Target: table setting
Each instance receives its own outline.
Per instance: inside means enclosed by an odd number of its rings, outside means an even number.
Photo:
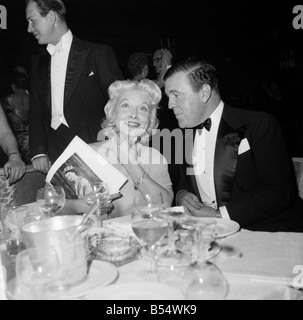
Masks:
[[[296,266],[303,266],[303,233],[284,233],[254,232],[242,229],[237,222],[228,219],[208,218],[197,218],[189,216],[182,207],[163,208],[161,201],[150,194],[148,199],[134,199],[134,214],[111,219],[97,219],[100,212],[100,203],[95,202],[87,215],[61,216],[56,213],[51,216],[39,207],[38,201],[26,205],[27,213],[25,217],[26,223],[21,227],[24,247],[14,255],[7,253],[7,241],[0,245],[2,263],[5,269],[7,299],[12,300],[217,300],[303,300],[302,279],[294,283],[301,273],[294,271]],[[92,218],[96,212],[96,219],[87,219],[88,215]],[[48,259],[44,258],[48,251]]]

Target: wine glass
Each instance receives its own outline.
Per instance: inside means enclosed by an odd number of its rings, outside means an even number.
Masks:
[[[154,250],[156,242],[163,238],[167,232],[168,224],[167,220],[163,218],[163,198],[161,193],[155,192],[144,194],[139,191],[138,190],[134,198],[134,209],[131,220],[132,228],[136,237],[148,247],[150,258],[150,267],[148,270],[144,270],[141,274],[142,277],[148,280],[153,280],[156,276],[156,272],[155,255]]]
[[[102,212],[102,206],[108,201],[110,196],[109,189],[109,188],[106,182],[101,181],[99,182],[94,182],[91,187],[92,187],[92,192],[91,192],[85,196],[85,198],[88,204],[91,205],[97,200],[98,202],[97,218],[100,220],[101,226],[102,224],[102,218],[101,220]],[[109,216],[107,213],[107,218],[108,220]]]
[[[197,259],[186,268],[182,280],[182,289],[186,300],[225,300],[230,289],[228,283],[221,271],[217,266],[208,260],[207,253],[211,235],[208,235],[204,239],[202,233],[204,228],[198,227],[195,230],[195,234],[197,245]]]
[[[36,199],[39,210],[43,213],[49,218],[56,216],[63,208],[65,204],[65,192],[63,188],[59,186],[49,186],[38,190],[37,193]]]
[[[34,248],[29,248],[19,253],[16,257],[16,285],[14,294],[14,298],[20,300],[57,300],[62,298],[63,294],[67,288],[64,284],[64,275],[58,254],[55,248],[33,247]]]
[[[191,262],[191,257],[188,253],[183,251],[182,248],[177,248],[176,244],[175,233],[175,228],[177,228],[180,223],[188,218],[188,216],[185,211],[184,207],[172,207],[164,210],[164,218],[169,222],[167,237],[167,245],[164,250],[160,251],[160,247],[157,257],[157,270],[158,282],[164,283],[180,289],[180,285],[183,274],[186,268]]]

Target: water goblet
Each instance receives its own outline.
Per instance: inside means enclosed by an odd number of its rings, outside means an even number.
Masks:
[[[63,208],[65,204],[66,199],[65,196],[65,192],[63,188],[59,186],[49,186],[38,190],[37,193],[36,199],[38,208],[43,214],[49,218],[56,216]]]
[[[168,224],[167,220],[163,218],[163,198],[161,193],[154,192],[147,194],[143,194],[139,192],[135,195],[134,202],[134,210],[132,214],[131,222],[133,231],[136,236],[141,242],[148,247],[150,258],[150,268],[141,272],[142,277],[147,280],[154,280],[156,276],[155,252],[154,251],[156,242],[163,238],[167,232]]]
[[[108,201],[110,196],[109,192],[109,188],[106,182],[94,182],[91,186],[92,188],[92,192],[91,192],[85,196],[86,202],[90,205],[91,205],[97,200],[98,202],[97,217],[100,221],[102,226],[102,217],[101,219],[102,213],[102,206]],[[107,213],[107,215],[107,220],[109,217]]]
[[[227,281],[219,268],[213,263],[208,260],[207,253],[209,242],[208,236],[203,242],[202,229],[198,227],[195,229],[195,233],[197,244],[197,259],[186,268],[182,280],[182,289],[186,300],[225,300],[229,291],[229,286]]]

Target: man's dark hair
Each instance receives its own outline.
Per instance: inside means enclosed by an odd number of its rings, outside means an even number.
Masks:
[[[202,88],[204,84],[208,84],[215,91],[219,92],[218,84],[218,80],[217,73],[215,67],[211,64],[205,61],[193,58],[189,58],[189,59],[181,61],[173,65],[166,73],[164,77],[164,81],[171,77],[175,74],[179,72],[183,72],[186,74],[190,84],[194,92],[199,92]]]
[[[41,15],[41,16],[45,17],[49,12],[49,11],[53,11],[57,13],[62,19],[65,19],[66,12],[66,8],[62,0],[26,0],[26,5],[27,5],[31,2],[32,2],[36,3],[38,8]]]
[[[131,54],[128,60],[128,69],[131,74],[133,77],[136,76],[141,73],[145,65],[149,66],[149,60],[146,54],[142,52],[134,52],[136,53]]]

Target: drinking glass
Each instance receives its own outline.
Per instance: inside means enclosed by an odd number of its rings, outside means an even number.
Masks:
[[[171,264],[173,260],[177,266],[179,260],[181,264],[190,259],[190,257],[187,258],[186,254],[176,248],[175,237],[174,238],[175,232],[175,224],[180,223],[188,218],[188,214],[186,214],[184,207],[174,207],[165,209],[163,213],[163,217],[167,220],[169,225],[168,227],[167,248],[162,252],[158,255],[158,259],[164,263],[167,259]]]
[[[106,182],[96,182],[92,184],[92,192],[91,192],[85,196],[85,198],[88,204],[91,205],[97,200],[98,202],[97,218],[100,222],[102,226],[102,217],[101,219],[102,213],[102,206],[108,201],[110,196],[109,192],[109,188]],[[109,217],[107,213],[107,215],[107,220]]]
[[[64,274],[63,274],[58,254],[55,248],[35,247],[24,250],[16,256],[16,285],[14,294],[14,298],[20,300],[57,300],[61,299],[63,294],[67,288],[63,285],[64,281]]]
[[[163,218],[163,198],[161,193],[154,192],[146,194],[144,194],[139,191],[135,194],[134,203],[134,210],[132,214],[131,222],[134,233],[139,240],[148,247],[150,258],[150,268],[140,273],[142,277],[148,280],[152,280],[156,277],[156,273],[155,256],[154,250],[156,242],[163,238],[167,232],[168,224],[167,220]]]
[[[22,226],[27,223],[27,217],[28,211],[26,206],[11,206],[5,211],[1,213],[1,217],[3,229],[4,236],[6,245],[6,248],[8,256],[13,257],[17,255],[20,252],[25,249],[25,245],[23,242],[21,231]]]
[[[186,300],[225,300],[230,289],[228,283],[221,271],[217,266],[208,260],[207,255],[207,249],[209,245],[209,237],[205,237],[203,241],[202,228],[196,227],[195,233],[197,244],[197,259],[186,268],[182,280],[182,289]]]
[[[49,218],[56,216],[63,208],[65,204],[65,192],[63,188],[59,186],[49,186],[51,187],[46,187],[38,190],[37,193],[36,199],[39,210]]]

